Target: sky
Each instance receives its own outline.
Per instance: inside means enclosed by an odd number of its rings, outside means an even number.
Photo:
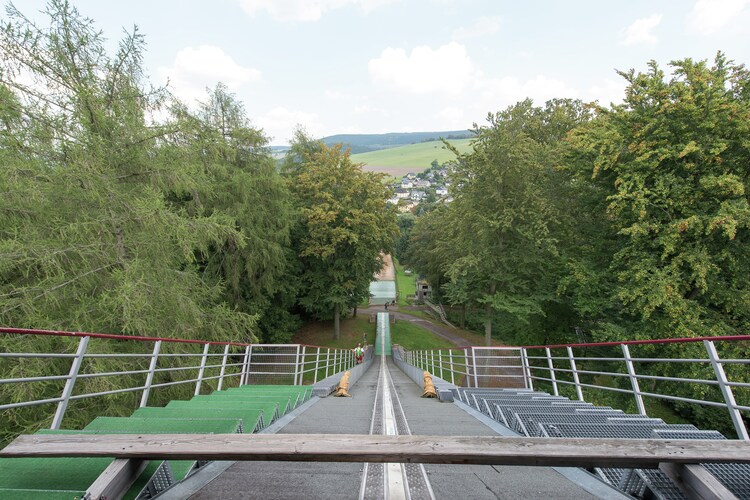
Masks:
[[[90,17],[103,32],[113,53],[124,30],[131,31],[134,25],[146,36],[147,48],[143,61],[147,76],[154,85],[167,85],[176,96],[193,105],[221,80],[242,103],[252,125],[263,129],[275,146],[287,144],[298,124],[315,138],[342,133],[372,133],[459,130],[486,123],[487,113],[499,111],[529,96],[539,106],[552,97],[570,97],[607,104],[621,102],[625,85],[617,70],[645,71],[651,59],[668,71],[669,61],[687,58],[712,60],[719,50],[737,63],[750,64],[750,0],[366,0],[70,0],[83,16]],[[41,20],[45,0],[16,0],[15,6],[30,18]]]

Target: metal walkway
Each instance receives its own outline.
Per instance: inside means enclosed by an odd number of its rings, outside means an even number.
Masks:
[[[194,493],[181,489],[160,498],[225,499],[347,499],[362,498],[364,464],[342,463],[271,462],[238,462]],[[488,499],[534,498],[579,499],[597,498],[553,469],[541,467],[518,467],[439,465],[426,465],[426,476],[435,499],[465,498]],[[323,434],[370,433],[379,380],[382,376],[376,361],[350,390],[351,398],[325,398],[318,400],[278,432],[283,433],[318,433]],[[405,420],[413,434],[454,435],[497,435],[494,430],[454,404],[421,398],[421,389],[386,356],[384,365],[387,369]],[[425,484],[414,485],[419,487],[400,498],[429,498]],[[390,497],[384,494],[378,498],[398,498],[391,492]],[[412,471],[406,476],[412,478],[416,472]],[[377,498],[370,493],[364,498]]]

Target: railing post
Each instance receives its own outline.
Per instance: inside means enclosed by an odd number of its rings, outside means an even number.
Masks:
[[[208,353],[210,347],[209,343],[204,344],[204,348],[197,380],[194,395],[197,396],[200,394],[200,390],[205,370],[205,367],[207,363]]]
[[[570,346],[567,346],[567,350],[575,386],[577,395],[580,401],[584,401],[578,373],[572,349]]]
[[[449,349],[449,364],[451,376],[451,383],[455,385],[454,373],[454,369],[452,353],[452,349]]]
[[[300,376],[300,346],[298,343],[296,347],[295,360],[294,377],[293,381],[293,385],[300,385],[302,384],[298,384],[298,379]]]
[[[248,384],[250,371],[252,351],[252,345],[246,346],[244,358],[243,363],[243,373],[240,379],[240,385],[244,385]]]
[[[317,383],[317,376],[319,367],[320,355],[320,347],[317,347],[316,350],[315,367],[313,384]]]
[[[54,431],[59,429],[73,391],[74,385],[79,372],[90,337],[86,336],[80,340],[75,357],[71,366],[68,377],[61,396],[62,400],[58,404],[51,427]]]
[[[329,374],[330,358],[330,348],[327,348],[326,357],[326,373],[325,371],[326,377],[324,378],[328,378]]]
[[[531,372],[528,360],[526,348],[521,348],[521,356],[522,368],[524,372],[525,388],[533,390],[533,383],[531,375]]]
[[[430,352],[430,356],[431,368],[430,373],[433,375],[435,375],[435,365],[434,350],[433,348]]]
[[[626,344],[621,344],[622,350],[632,387],[638,411],[642,415],[647,416],[642,396],[640,392],[639,383],[635,373],[634,366],[629,350],[629,346]]]
[[[442,350],[439,351],[440,371],[440,378],[444,380],[444,362],[443,357],[444,359],[444,354]]]
[[[152,385],[158,358],[162,341],[160,340],[155,342],[155,343],[150,363],[146,381],[144,387],[144,389],[139,407],[143,408],[147,406],[147,404],[150,392],[151,386]]]
[[[469,349],[465,347],[464,352],[464,362],[466,386],[471,388],[471,381],[469,357]]]
[[[553,393],[555,396],[559,396],[558,388],[554,366],[550,350],[547,346],[545,349],[549,370],[551,380],[553,388]]]
[[[476,361],[476,355],[475,348],[471,346],[472,357],[472,361],[474,377],[475,387],[479,387],[478,380],[478,369]]]
[[[222,390],[223,382],[225,374],[228,355],[230,345],[226,343],[223,355],[222,362],[217,390],[220,391]]]
[[[304,381],[304,377],[306,372],[306,347],[304,344],[302,347],[300,370],[300,372],[299,385],[303,385]]]
[[[703,341],[707,351],[722,393],[724,397],[726,405],[737,432],[738,438],[746,441],[750,440],[747,429],[743,421],[741,413],[736,407],[736,402],[731,388],[728,384],[728,380],[713,341],[705,340]]]

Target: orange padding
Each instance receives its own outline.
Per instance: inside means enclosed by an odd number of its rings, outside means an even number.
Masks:
[[[352,397],[348,392],[350,373],[348,370],[342,377],[340,383],[334,396],[335,397]]]
[[[424,371],[423,376],[424,374],[424,391],[421,397],[426,398],[436,398],[437,396],[434,384],[431,375],[428,371]]]

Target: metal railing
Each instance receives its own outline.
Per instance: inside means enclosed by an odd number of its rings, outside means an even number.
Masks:
[[[430,372],[457,385],[469,387],[506,387],[549,390],[555,395],[564,394],[583,401],[585,391],[603,391],[631,396],[637,412],[646,416],[645,398],[654,398],[690,405],[719,408],[727,412],[738,438],[748,440],[747,422],[750,417],[750,336],[673,339],[521,347],[515,348],[481,347],[404,351],[401,357],[408,363]]]
[[[401,356],[404,361],[454,384],[469,387],[499,387],[528,388],[528,378],[522,348],[512,347],[466,347],[461,348],[402,351]]]
[[[356,364],[353,350],[294,344],[250,344],[73,332],[0,328],[0,411],[5,412],[42,405],[56,405],[50,428],[59,429],[69,405],[80,400],[140,392],[139,408],[147,406],[155,389],[187,385],[193,395],[233,386],[249,384],[297,385],[314,384],[319,380],[351,368]]]

